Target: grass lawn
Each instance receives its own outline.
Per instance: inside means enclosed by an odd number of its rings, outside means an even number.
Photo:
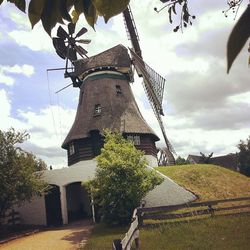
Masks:
[[[217,199],[221,199],[243,197],[250,196],[250,178],[236,172],[229,170],[225,168],[213,165],[207,164],[197,164],[193,165],[183,165],[177,166],[159,167],[156,169],[173,180],[180,185],[196,194],[199,198],[198,201],[203,201]]]
[[[112,243],[114,239],[122,239],[125,235],[128,229],[127,227],[109,227],[105,225],[101,224],[97,224],[99,225],[96,225],[92,233],[91,237],[87,242],[87,243],[83,249],[86,250],[108,250],[112,249]]]
[[[199,249],[219,250],[223,249],[232,250],[248,250],[250,245],[250,215],[241,215],[237,216],[218,216],[206,218],[198,220],[171,222],[160,224],[154,227],[148,227],[140,230],[141,249],[156,250],[176,250],[192,250]],[[198,201],[203,201],[217,199],[223,199],[250,196],[250,178],[224,168],[212,165],[184,165],[180,166],[160,167],[156,169],[168,176],[180,185],[193,192],[199,197]],[[104,225],[97,225],[90,239],[84,249],[88,250],[111,249],[112,240],[116,239],[123,238],[129,228],[110,228]]]
[[[248,250],[250,243],[250,216],[243,215],[239,216],[219,216],[211,218],[187,222],[167,223],[154,227],[144,228],[140,230],[141,250],[202,250],[219,250],[223,249],[228,250]],[[97,225],[91,237],[88,241],[83,250],[110,250],[113,239],[123,238],[128,228],[112,228],[102,225]]]
[[[166,249],[177,250],[219,250],[223,249],[232,250],[248,250],[250,243],[250,216],[245,216],[232,217],[216,217],[200,220],[187,222],[167,223],[155,228],[149,228],[140,230],[141,249],[146,250],[162,250]]]

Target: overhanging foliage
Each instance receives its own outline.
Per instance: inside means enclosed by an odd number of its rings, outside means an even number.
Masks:
[[[43,27],[50,36],[52,28],[58,23],[64,24],[64,21],[76,23],[80,15],[84,14],[89,25],[94,28],[94,26],[97,20],[98,16],[103,16],[106,23],[112,17],[119,14],[124,11],[131,0],[52,0],[30,0],[28,7],[28,15],[32,28],[41,20]],[[250,36],[250,31],[249,27],[250,23],[250,5],[248,5],[247,9],[242,15],[230,34],[227,47],[227,71],[228,73],[235,59],[249,38]],[[174,32],[181,30],[189,25],[192,25],[192,20],[196,17],[189,12],[188,0],[158,0],[166,4],[162,9],[167,7],[168,9],[169,22],[172,23],[173,15],[177,15],[177,8],[180,8],[180,24],[175,27]],[[15,6],[23,12],[26,12],[26,0],[5,0],[14,4]],[[226,12],[232,8],[233,12],[242,4],[243,0],[234,0],[230,1],[227,1],[229,8]],[[4,0],[0,0],[0,5],[2,4]],[[156,7],[155,10],[159,12]],[[249,64],[250,62],[250,56],[249,58]]]

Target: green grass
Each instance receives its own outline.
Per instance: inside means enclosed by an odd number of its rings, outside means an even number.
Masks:
[[[249,249],[250,241],[250,215],[240,215],[238,216],[218,216],[196,220],[172,222],[157,225],[156,227],[141,228],[140,232],[141,250],[169,250],[190,250],[202,249],[217,250],[225,249],[230,250],[245,250]],[[200,201],[241,197],[250,196],[250,178],[224,168],[212,165],[186,165],[182,166],[160,167],[156,169],[168,176],[180,185],[191,191],[197,195]],[[110,228],[104,225],[97,225],[92,235],[84,249],[87,250],[111,249],[112,241],[115,239],[123,238],[129,228]]]
[[[149,228],[140,230],[141,249],[144,250],[169,250],[202,250],[219,250],[223,249],[232,250],[245,250],[249,249],[250,240],[250,236],[249,232],[250,228],[250,216],[241,216],[237,217],[215,217],[196,221],[173,223],[167,223],[155,228]]]
[[[242,215],[240,216],[227,216],[219,217],[221,216],[196,221],[167,223],[154,227],[141,229],[140,234],[141,250],[202,250],[220,250],[224,249],[229,250],[248,250],[250,242],[250,216]],[[97,225],[91,237],[84,248],[84,250],[111,250],[112,240],[124,237],[127,228],[110,228],[104,225]]]
[[[197,164],[193,165],[183,165],[177,166],[159,167],[156,169],[172,179],[180,185],[194,193],[199,197],[198,201],[203,201],[217,199],[223,199],[230,198],[243,197],[250,196],[250,178],[236,172],[229,170],[225,168],[213,165],[205,164]]]
[[[100,224],[96,225],[92,233],[91,237],[87,242],[87,243],[84,248],[84,250],[108,250],[112,249],[112,243],[114,239],[122,239],[125,235],[128,229],[127,227],[109,227],[103,224]]]

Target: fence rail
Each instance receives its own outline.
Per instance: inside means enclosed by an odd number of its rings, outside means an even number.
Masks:
[[[217,212],[222,211],[228,211],[233,210],[250,208],[250,204],[238,205],[234,205],[223,207],[216,207],[217,205],[225,203],[229,203],[242,202],[250,201],[250,197],[243,197],[241,198],[228,199],[220,200],[215,200],[204,202],[197,202],[184,204],[180,205],[176,205],[156,207],[150,207],[138,208],[138,217],[140,218],[141,223],[138,227],[143,227],[143,221],[147,219],[157,220],[172,219],[177,219],[195,216],[201,215],[205,215],[209,214],[213,215]],[[171,213],[174,211],[181,209],[189,209],[193,209],[191,211],[187,211],[179,213]],[[204,207],[204,209],[199,209]]]
[[[10,225],[8,226],[16,225],[21,223],[21,220],[19,212],[17,212],[13,209],[12,209],[8,211],[7,211],[4,216],[0,218],[0,225],[7,225],[5,226]]]
[[[191,217],[202,215],[215,215],[215,212],[226,211],[250,208],[250,203],[241,205],[241,204],[232,205],[224,207],[216,207],[217,205],[227,203],[243,202],[250,201],[250,197],[241,197],[243,198],[238,198],[219,200],[215,200],[204,202],[199,202],[189,203],[178,205],[163,206],[153,207],[140,207],[134,210],[132,222],[128,231],[125,236],[122,240],[118,239],[113,241],[113,250],[130,250],[132,245],[133,241],[135,241],[136,248],[139,249],[139,229],[144,226],[143,221],[147,219],[157,220],[176,219]],[[178,213],[173,213],[173,211],[189,208],[194,210],[190,211]],[[241,211],[237,213],[246,213]],[[202,207],[206,207],[205,209],[201,209]]]

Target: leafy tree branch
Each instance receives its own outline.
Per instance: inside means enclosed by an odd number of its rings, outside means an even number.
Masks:
[[[72,22],[77,22],[81,14],[84,14],[85,18],[90,26],[94,28],[94,26],[97,20],[98,16],[102,16],[106,23],[112,17],[119,14],[124,11],[131,0],[52,0],[30,0],[28,7],[28,15],[32,28],[41,20],[43,26],[46,32],[50,35],[53,28],[57,23]],[[227,71],[228,73],[235,59],[249,38],[250,36],[250,7],[248,6],[233,29],[228,39],[227,52]],[[195,15],[190,13],[188,4],[188,0],[160,0],[164,5],[160,10],[154,9],[158,12],[166,8],[168,9],[169,22],[173,24],[173,15],[180,15],[180,23],[175,27],[173,31],[184,30],[182,29],[192,24],[193,19],[195,19]],[[236,14],[237,14],[240,5],[242,4],[243,0],[227,0],[228,9],[224,13],[226,17],[229,10]],[[8,2],[15,4],[16,7],[23,12],[25,12],[27,8],[26,0],[6,0]],[[0,0],[0,6],[4,1],[4,0]],[[249,58],[249,64],[250,62],[250,56]]]
[[[4,216],[5,212],[9,209],[14,205],[17,205],[26,200],[31,200],[34,195],[42,194],[46,191],[47,187],[46,183],[41,179],[42,175],[42,172],[36,172],[39,170],[46,170],[46,164],[42,160],[38,159],[33,155],[24,151],[19,147],[15,144],[20,144],[24,142],[29,137],[27,133],[23,132],[17,132],[13,129],[11,129],[6,132],[0,130],[0,199],[0,219]]]

